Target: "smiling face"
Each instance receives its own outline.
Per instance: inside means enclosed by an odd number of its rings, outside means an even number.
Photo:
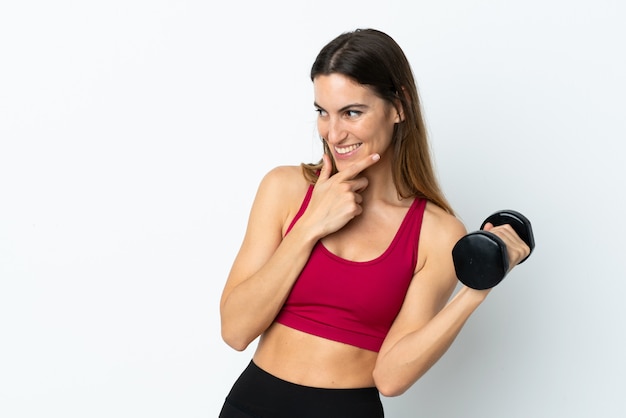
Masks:
[[[401,117],[397,110],[388,102],[375,95],[371,89],[341,74],[334,73],[329,75],[321,75],[314,78],[314,86],[315,106],[319,114],[317,122],[318,131],[327,143],[339,172],[346,166],[374,153],[379,153],[382,159],[391,143],[395,123],[401,122]]]

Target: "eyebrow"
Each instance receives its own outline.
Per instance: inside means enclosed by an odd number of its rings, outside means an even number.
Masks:
[[[346,111],[350,109],[358,108],[359,109],[363,109],[368,108],[368,105],[364,104],[357,103],[353,103],[342,107],[339,110],[340,113]],[[314,102],[314,107],[315,107],[322,110],[327,110],[322,107],[316,102]]]

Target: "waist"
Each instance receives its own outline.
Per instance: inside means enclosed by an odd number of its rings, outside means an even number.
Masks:
[[[336,389],[316,388],[290,383],[279,378],[258,367],[253,361],[248,366],[237,380],[228,395],[223,410],[227,412],[225,416],[229,416],[228,411],[237,416],[242,416],[240,411],[244,411],[247,416],[298,417],[308,417],[343,418],[349,416],[356,416],[364,418],[379,418],[384,416],[382,405],[378,391],[374,387],[351,389]]]
[[[321,388],[354,388],[373,387],[374,383],[372,374],[378,353],[346,344],[329,340],[299,331],[280,324],[274,323],[261,337],[254,356],[254,362],[264,370],[279,378],[289,382],[306,386]]]

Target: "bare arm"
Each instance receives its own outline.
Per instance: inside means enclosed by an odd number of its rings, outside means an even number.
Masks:
[[[317,238],[302,228],[294,228],[283,240],[282,233],[289,208],[284,203],[287,199],[283,188],[294,177],[287,167],[273,170],[265,176],[259,187],[249,216],[247,228],[242,245],[234,261],[222,294],[220,306],[222,337],[229,345],[238,350],[242,350],[270,325],[284,301],[299,272],[306,261]]]
[[[378,160],[370,157],[362,160],[343,172],[329,177],[331,163],[325,155],[325,163],[306,211],[290,232],[283,239],[282,235],[287,215],[284,206],[285,199],[293,199],[293,184],[303,184],[304,180],[299,172],[284,169],[274,170],[265,177],[260,186],[251,211],[248,225],[242,246],[234,262],[222,294],[220,306],[222,337],[234,349],[243,350],[270,326],[286,299],[300,272],[306,263],[314,245],[322,237],[341,228],[351,219],[362,212],[359,192],[367,186],[367,180],[357,174]]]
[[[381,393],[387,396],[396,396],[402,394],[435,364],[444,354],[454,341],[470,316],[488,295],[489,290],[476,290],[463,286],[452,299],[448,300],[457,284],[457,280],[451,256],[452,247],[466,232],[462,224],[450,215],[439,214],[432,217],[423,240],[427,242],[426,259],[422,267],[415,275],[406,297],[405,302],[380,351],[374,373],[375,382]],[[509,246],[521,248],[525,245],[508,227],[505,231],[491,231],[499,234]],[[511,257],[511,267],[515,265],[527,255],[527,251],[513,251]]]

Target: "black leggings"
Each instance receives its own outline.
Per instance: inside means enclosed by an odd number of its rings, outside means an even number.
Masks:
[[[351,389],[327,389],[303,386],[285,381],[274,376],[261,369],[251,361],[234,385],[227,397],[219,416],[221,418],[354,418],[383,418],[384,414],[379,394],[375,387]]]

